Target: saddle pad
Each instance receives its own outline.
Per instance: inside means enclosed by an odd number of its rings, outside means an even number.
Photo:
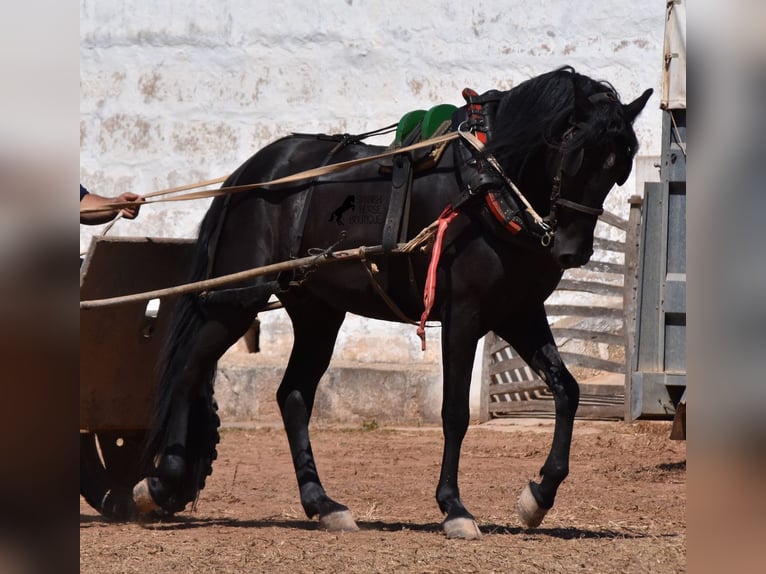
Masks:
[[[432,107],[428,111],[422,109],[411,111],[403,115],[397,126],[396,134],[393,146],[401,146],[406,139],[411,135],[418,126],[420,126],[421,132],[419,141],[426,140],[434,136],[435,132],[443,125],[445,121],[451,121],[452,116],[457,109],[457,107],[451,104],[441,104]]]
[[[421,139],[426,140],[432,137],[445,121],[451,121],[453,114],[458,108],[451,104],[440,104],[429,109],[425,114],[422,121],[421,134]]]
[[[402,117],[398,124],[395,137],[394,146],[401,146],[403,142],[409,135],[421,122],[427,113],[426,110],[415,110],[407,113]]]

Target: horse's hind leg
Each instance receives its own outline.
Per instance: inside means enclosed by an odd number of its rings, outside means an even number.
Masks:
[[[179,368],[173,372],[166,384],[165,414],[166,420],[158,452],[159,458],[154,477],[140,482],[134,490],[134,498],[139,512],[143,514],[161,507],[169,511],[178,511],[196,496],[198,479],[189,475],[189,470],[199,453],[188,453],[187,442],[192,405],[204,392],[204,385],[212,382],[218,360],[228,348],[244,334],[252,323],[256,313],[256,307],[246,309],[240,305],[219,303],[206,306],[203,320],[196,331],[188,335],[190,340],[181,342],[182,351],[177,351]]]
[[[343,322],[345,313],[334,309],[318,300],[298,296],[282,300],[293,323],[294,342],[290,358],[283,378],[277,393],[277,399],[281,412],[292,456],[299,488],[301,503],[308,517],[319,516],[319,528],[334,531],[352,531],[358,529],[347,507],[329,498],[320,481],[311,446],[308,428],[318,384],[329,364],[339,329]]]
[[[191,401],[200,393],[202,385],[212,378],[218,360],[230,346],[243,336],[253,321],[256,312],[247,312],[241,307],[234,305],[215,305],[206,309],[206,319],[196,336],[193,346],[188,354],[182,371],[177,375],[178,379],[174,386],[173,403],[166,440],[171,452],[174,445],[182,445],[187,435],[188,414]],[[173,455],[168,455],[167,449],[159,472],[171,475],[174,471]]]
[[[542,479],[540,483],[530,482],[523,491],[518,502],[518,509],[521,519],[527,527],[533,528],[538,526],[553,505],[558,488],[569,473],[569,459],[575,415],[579,401],[579,386],[564,364],[553,339],[544,309],[541,308],[523,318],[515,318],[513,326],[505,329],[495,329],[495,332],[513,346],[516,351],[541,377],[554,395],[555,409],[555,423],[553,440],[549,454],[540,472]]]

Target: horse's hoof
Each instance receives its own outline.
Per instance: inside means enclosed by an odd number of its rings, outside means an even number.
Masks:
[[[517,503],[517,509],[520,517],[525,526],[529,528],[536,528],[543,520],[549,509],[545,509],[540,507],[532,492],[529,484],[527,484],[520,496]]]
[[[358,531],[359,529],[349,510],[342,510],[340,511],[336,511],[320,517],[318,527],[321,530],[325,530],[331,532],[351,532]]]
[[[445,521],[442,526],[444,533],[448,539],[462,539],[473,540],[481,538],[481,532],[473,519],[461,517],[450,519]]]
[[[135,485],[133,489],[133,500],[135,504],[137,512],[141,515],[147,515],[153,512],[161,509],[152,496],[149,487],[149,478],[145,478]]]

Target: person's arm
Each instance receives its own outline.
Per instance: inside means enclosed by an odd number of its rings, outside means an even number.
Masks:
[[[80,224],[95,225],[108,222],[115,218],[120,211],[125,219],[135,219],[139,212],[142,197],[132,192],[126,192],[115,198],[108,198],[97,195],[93,193],[87,193],[80,199]],[[100,211],[84,212],[81,210],[98,208],[116,202],[135,202],[135,205],[119,208],[106,208]]]

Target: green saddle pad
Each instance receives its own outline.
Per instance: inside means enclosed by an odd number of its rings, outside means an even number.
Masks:
[[[428,110],[416,110],[406,113],[399,122],[397,127],[394,145],[399,146],[420,124],[421,132],[420,140],[428,140],[442,125],[446,121],[450,120],[457,107],[450,104],[441,104],[433,107]]]
[[[424,116],[421,129],[422,133],[421,138],[424,140],[431,138],[434,134],[442,125],[446,121],[451,121],[453,115],[457,108],[456,106],[449,104],[440,104],[429,109]]]
[[[394,144],[397,146],[401,145],[406,138],[422,121],[427,112],[424,110],[420,109],[418,110],[411,111],[403,115],[398,124]]]

